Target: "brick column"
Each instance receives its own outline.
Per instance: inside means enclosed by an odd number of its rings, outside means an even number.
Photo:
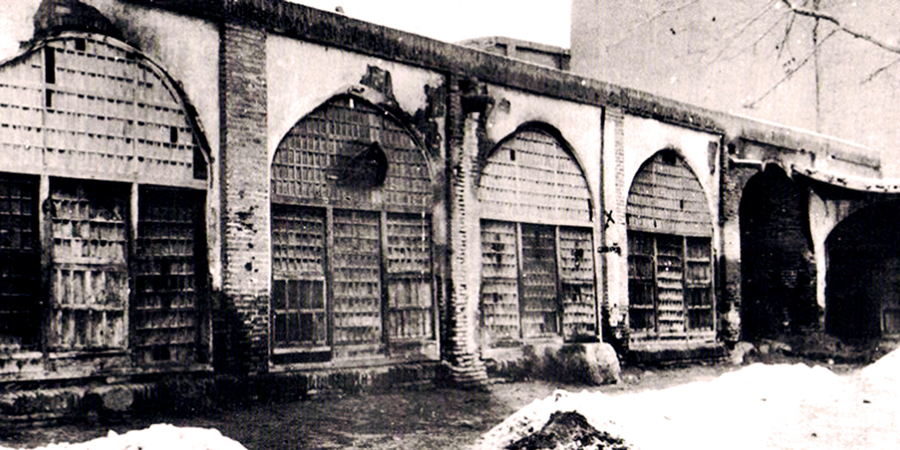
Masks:
[[[478,233],[477,200],[474,183],[478,148],[477,128],[480,114],[472,108],[460,90],[458,77],[450,75],[448,106],[448,142],[449,218],[450,245],[449,254],[450,289],[447,307],[447,329],[444,357],[450,368],[450,381],[464,387],[483,385],[487,378],[485,366],[481,360],[477,340],[478,326],[478,282],[480,275],[476,269],[479,250],[473,243],[472,234]]]
[[[270,282],[270,232],[269,167],[266,143],[266,31],[246,24],[233,23],[226,19],[221,28],[220,54],[221,175],[223,281],[222,298],[216,323],[226,328],[217,334],[226,336],[227,342],[221,343],[231,351],[216,353],[229,361],[217,361],[217,367],[225,367],[239,374],[257,374],[266,372],[268,364],[268,309]]]

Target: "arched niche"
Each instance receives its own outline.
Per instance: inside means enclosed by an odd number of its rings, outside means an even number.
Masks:
[[[630,187],[627,201],[626,214],[628,242],[629,312],[631,336],[634,341],[667,341],[685,339],[690,335],[701,335],[708,339],[715,337],[715,313],[712,239],[713,235],[713,224],[706,195],[697,176],[677,151],[669,149],[658,152],[644,162],[636,174]]]
[[[499,143],[484,159],[479,179],[478,194],[480,217],[481,263],[481,316],[482,336],[487,346],[502,346],[517,342],[561,336],[565,340],[597,339],[597,305],[595,264],[593,253],[593,207],[589,188],[582,169],[559,136],[541,127],[523,127]]]
[[[435,344],[436,334],[432,241],[432,209],[435,204],[433,183],[429,161],[414,137],[396,118],[360,97],[344,93],[330,99],[295,124],[279,143],[273,159],[271,177],[273,266],[272,319],[272,343],[276,363],[371,357],[394,345],[409,349]]]
[[[900,233],[897,226],[900,221],[900,201],[893,200],[869,206],[853,214],[839,223],[831,232],[825,242],[827,265],[825,296],[825,324],[827,332],[842,338],[873,338],[900,334]]]
[[[799,330],[817,323],[818,315],[815,297],[815,272],[807,214],[807,200],[794,181],[776,164],[767,164],[765,169],[751,178],[744,187],[740,208],[742,295],[741,314],[742,338],[748,340],[777,337],[781,333]]]

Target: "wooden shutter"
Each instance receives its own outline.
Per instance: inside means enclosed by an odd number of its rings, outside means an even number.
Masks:
[[[712,286],[712,263],[710,239],[704,238],[694,238],[686,237],[685,284],[685,294],[688,312],[688,325],[691,330],[711,330],[715,327],[713,323]]]
[[[520,339],[520,324],[518,278],[517,235],[515,223],[486,220],[481,220],[482,265],[481,292],[482,325],[490,343]]]
[[[628,237],[629,309],[630,329],[640,331],[656,331],[656,322],[655,241],[651,235],[645,233],[629,232]]]
[[[0,348],[12,350],[37,347],[40,331],[40,311],[38,297],[38,288],[40,284],[40,257],[37,236],[37,179],[6,176],[0,176]]]
[[[524,337],[539,337],[557,334],[559,330],[556,252],[554,227],[528,224],[521,224],[522,270],[521,293],[522,324]]]
[[[374,212],[335,210],[333,227],[334,233],[334,344],[367,344],[381,342],[382,324],[380,250],[380,215]]]
[[[125,309],[129,294],[127,262],[128,189],[109,184],[68,181],[51,183],[53,252],[51,310],[51,325],[48,342],[51,348],[58,350],[70,350],[124,348],[126,344]]]
[[[273,339],[275,348],[322,347],[327,346],[327,325],[325,285],[325,212],[321,209],[282,205],[273,205],[272,211],[273,255],[273,284],[272,313]]]
[[[390,339],[434,338],[433,325],[432,270],[430,217],[426,215],[404,214],[387,214],[387,267],[389,310],[388,326]]]
[[[559,253],[563,314],[564,337],[570,338],[596,335],[596,305],[594,285],[594,267],[592,237],[592,229],[586,228],[559,227]]]
[[[190,190],[141,187],[139,194],[139,214],[135,272],[135,296],[131,310],[133,350],[136,360],[142,363],[168,362],[189,363],[196,361],[199,335],[198,309],[201,292],[197,271],[198,245],[205,247],[205,242],[197,242],[203,203],[202,195]]]

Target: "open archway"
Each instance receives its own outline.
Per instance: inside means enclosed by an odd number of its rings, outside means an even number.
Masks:
[[[742,339],[750,340],[775,336],[783,332],[813,325],[819,319],[813,285],[815,278],[807,222],[805,218],[806,202],[800,190],[779,166],[770,163],[765,170],[751,178],[744,189],[740,209],[742,290]]]
[[[835,227],[825,242],[828,265],[826,277],[826,310],[825,323],[827,332],[842,338],[875,338],[883,336],[900,334],[900,230],[897,226],[900,221],[900,201],[891,201],[870,206],[850,216]]]

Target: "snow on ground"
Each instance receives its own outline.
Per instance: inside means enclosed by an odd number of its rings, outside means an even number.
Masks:
[[[527,435],[540,430],[554,411],[578,411],[597,429],[620,437],[637,449],[650,450],[693,449],[873,449],[898,448],[900,440],[900,349],[887,355],[875,363],[849,376],[839,376],[821,366],[754,364],[707,382],[697,382],[662,390],[616,395],[583,392],[578,394],[558,391],[546,399],[533,402],[485,434],[472,448],[477,450],[501,449]]]
[[[188,428],[181,428],[164,424],[155,424],[146,429],[132,431],[119,435],[111,431],[108,437],[95,439],[87,442],[75,444],[61,443],[49,445],[36,450],[193,450],[247,450],[244,446],[235,441],[223,436],[220,432],[214,429]],[[1,446],[0,450],[11,450]]]

